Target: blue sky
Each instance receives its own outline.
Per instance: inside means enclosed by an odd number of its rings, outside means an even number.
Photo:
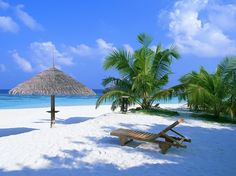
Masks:
[[[173,63],[172,68],[174,73],[170,78],[169,86],[177,84],[180,76],[187,73],[192,70],[198,70],[201,65],[205,67],[210,71],[214,71],[218,63],[227,55],[236,55],[236,33],[234,32],[236,28],[236,2],[232,0],[150,0],[101,0],[97,1],[91,0],[62,0],[58,1],[54,0],[49,1],[43,0],[39,1],[25,0],[0,0],[0,89],[11,88],[17,84],[28,79],[37,73],[51,66],[53,51],[56,59],[56,65],[64,71],[89,87],[94,88],[102,88],[101,82],[104,77],[117,74],[113,71],[104,71],[102,65],[104,58],[111,50],[124,47],[132,52],[139,47],[135,36],[142,32],[146,32],[154,38],[152,46],[160,42],[166,47],[174,44],[178,47],[181,54],[181,59]]]

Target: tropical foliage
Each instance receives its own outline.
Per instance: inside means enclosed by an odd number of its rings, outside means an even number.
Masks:
[[[215,117],[219,117],[221,115],[229,115],[232,117],[234,117],[236,113],[236,57],[226,57],[218,66],[215,72],[211,74],[211,73],[207,72],[202,66],[199,72],[192,71],[192,72],[185,75],[180,79],[184,88],[182,94],[179,94],[180,98],[186,99],[190,108],[196,111],[202,111],[212,113]]]
[[[119,78],[113,77],[108,77],[103,80],[103,85],[107,87],[103,95],[98,99],[96,105],[97,107],[105,101],[108,100],[112,100],[112,110],[121,105],[121,96],[129,96],[128,100],[129,104],[139,104],[142,109],[149,109],[155,101],[162,98],[166,98],[174,92],[172,88],[163,90],[163,88],[168,82],[169,74],[171,74],[170,67],[173,59],[178,59],[180,56],[178,52],[174,46],[173,46],[168,49],[163,49],[161,44],[151,48],[149,47],[152,41],[151,37],[144,33],[138,34],[138,40],[142,47],[136,50],[132,53],[128,51],[123,49],[119,50],[115,50],[106,57],[104,64],[104,70],[113,69],[117,70],[120,76]]]

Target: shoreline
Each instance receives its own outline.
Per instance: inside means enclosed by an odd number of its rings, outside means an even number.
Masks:
[[[42,107],[23,107],[15,108],[17,107],[7,108],[0,108],[0,112],[2,110],[16,110],[25,109],[23,110],[32,109],[43,109],[50,108],[50,103],[48,106]],[[56,105],[56,109],[61,108],[67,108],[65,107],[69,108],[82,107],[80,106],[84,107],[88,106],[89,107],[93,107],[97,106],[95,104],[93,105],[87,104],[89,105],[85,104],[80,104],[82,105]],[[163,108],[168,107],[166,108],[170,107],[173,107],[184,106],[187,104],[182,102],[180,103],[160,103],[160,107]],[[103,106],[107,106],[111,107],[111,104],[102,104],[104,105],[100,105],[97,109],[98,109]],[[136,107],[137,106],[132,106],[128,108]]]

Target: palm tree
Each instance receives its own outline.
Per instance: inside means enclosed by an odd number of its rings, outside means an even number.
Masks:
[[[138,49],[133,53],[123,49],[119,50],[115,50],[106,57],[104,64],[104,70],[113,69],[118,71],[120,75],[120,78],[110,77],[104,79],[102,84],[107,87],[102,96],[97,100],[96,107],[97,107],[105,101],[108,100],[112,100],[112,108],[114,109],[120,105],[122,96],[129,96],[128,100],[129,104],[139,104],[141,108],[146,109],[150,108],[155,101],[164,98],[168,98],[173,92],[173,88],[163,90],[163,86],[165,86],[168,82],[168,78],[171,73],[170,66],[173,60],[174,59],[178,59],[180,56],[178,52],[174,46],[173,46],[168,49],[163,49],[161,44],[156,45],[154,50],[149,47],[152,41],[151,37],[144,33],[138,34],[138,40],[142,47]]]
[[[234,117],[236,113],[236,56],[227,56],[229,57],[225,57],[225,59],[219,64],[218,68],[221,73],[224,80],[227,85],[227,95],[225,99],[226,103],[225,108],[225,113],[229,114],[232,117]]]
[[[180,80],[182,83],[182,87],[184,87],[182,96],[180,97],[187,100],[189,106],[192,110],[213,113],[215,117],[219,117],[222,114],[226,114],[231,115],[232,118],[236,112],[236,57],[226,57],[218,66],[216,70],[213,74],[208,73],[203,67],[201,67],[199,73],[193,71],[183,76]]]
[[[190,73],[186,75],[181,78],[181,82],[187,85],[186,91],[185,92],[187,97],[188,103],[188,105],[194,110],[206,111],[213,112],[216,117],[219,117],[220,113],[221,112],[222,112],[224,97],[226,96],[225,87],[226,86],[223,79],[222,80],[221,75],[219,71],[217,71],[213,74],[209,74],[202,66],[199,73],[193,72]]]

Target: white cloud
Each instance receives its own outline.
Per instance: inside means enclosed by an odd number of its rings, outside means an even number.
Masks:
[[[6,70],[6,66],[4,64],[0,64],[0,72],[5,72]]]
[[[23,10],[24,6],[23,5],[19,5],[17,6],[16,7],[16,13],[18,17],[22,22],[24,24],[28,27],[33,30],[42,30],[42,26],[31,16],[26,12]]]
[[[214,25],[219,28],[225,30],[223,31],[228,31],[235,30],[236,26],[236,4],[231,4],[221,5],[215,4],[214,6],[210,6],[211,13],[210,13],[208,18],[212,25]]]
[[[69,48],[71,52],[79,56],[84,57],[91,56],[93,52],[93,48],[89,47],[89,46],[84,44],[80,44],[80,45],[75,46],[77,47],[70,46]]]
[[[116,49],[112,43],[109,43],[107,42],[103,39],[100,38],[96,40],[96,46],[94,47],[89,46],[85,44],[81,44],[76,46],[77,47],[71,46],[69,48],[69,52],[76,55],[80,57],[93,58],[103,58],[112,51]]]
[[[124,44],[123,46],[125,50],[129,51],[130,53],[134,53],[134,49],[128,44]]]
[[[111,51],[116,50],[116,47],[111,43],[109,43],[104,40],[100,38],[96,40],[96,44],[94,48],[84,44],[80,44],[76,46],[65,46],[62,48],[58,49],[54,43],[50,41],[44,42],[32,42],[29,46],[29,50],[27,51],[28,55],[25,57],[30,59],[29,60],[23,59],[16,51],[12,52],[12,56],[15,60],[18,65],[20,65],[22,69],[26,71],[26,70],[41,71],[50,67],[52,67],[53,63],[53,56],[55,59],[55,63],[56,67],[60,68],[63,66],[69,66],[74,65],[75,61],[74,59],[75,57],[84,58],[95,58],[101,60],[103,60],[105,56],[111,52]],[[128,44],[125,44],[122,46],[131,52],[133,52],[133,48]],[[21,65],[27,65],[24,67]],[[28,64],[25,63],[27,62]]]
[[[9,32],[16,33],[19,29],[18,25],[16,23],[11,17],[7,16],[0,16],[0,30],[2,30],[4,32]]]
[[[54,44],[50,41],[46,42],[34,42],[30,44],[30,51],[32,60],[41,70],[52,66],[53,62],[53,56],[55,59],[55,64],[58,66],[62,65],[66,65],[69,66],[73,64],[73,57],[68,53],[59,51]]]
[[[73,55],[85,58],[93,58],[104,59],[104,57],[108,55],[108,54],[114,50],[117,50],[113,43],[110,43],[101,38],[100,38],[96,40],[96,45],[95,47],[89,46],[85,44],[81,44],[74,47],[74,46],[67,47],[69,48],[69,51],[67,51],[73,54]],[[125,49],[131,53],[135,52],[134,51],[134,49],[128,44],[124,44],[123,47]]]
[[[41,71],[53,66],[53,56],[55,59],[55,65],[57,68],[61,68],[61,66],[69,66],[74,64],[73,62],[73,58],[70,53],[63,52],[58,50],[54,44],[50,41],[46,41],[48,42],[34,42],[30,44],[29,49],[27,52],[26,58],[30,58],[27,60],[20,56],[17,51],[10,52],[15,61],[20,67],[22,70],[27,72],[34,71]]]
[[[1,0],[0,1],[0,9],[6,9],[10,7],[11,6],[7,3]]]
[[[235,18],[236,10],[236,5],[220,5],[215,2],[211,1],[211,3],[207,0],[181,0],[176,2],[173,9],[169,14],[170,20],[169,27],[170,35],[174,40],[176,44],[184,54],[185,53],[193,54],[197,56],[210,57],[221,57],[230,54],[236,54],[236,43],[235,39],[230,38],[226,33],[227,29],[232,31],[236,24]]]
[[[98,47],[100,50],[101,51],[107,53],[105,52],[109,52],[116,49],[113,45],[114,44],[110,43],[107,42],[103,39],[100,38],[96,40],[96,42],[98,46]]]
[[[9,32],[16,33],[19,29],[19,24],[21,24],[21,23],[26,26],[32,30],[43,30],[43,29],[42,25],[37,22],[34,18],[25,11],[24,10],[24,5],[18,5],[14,6],[2,0],[0,0],[0,10],[6,10],[7,14],[8,13],[10,14],[7,16],[0,16],[0,30],[4,32]],[[16,16],[19,20],[17,20],[21,22],[17,23],[16,24],[16,19],[15,21]],[[16,14],[13,16],[11,15],[13,10],[14,13]]]
[[[109,43],[107,42],[103,39],[100,38],[96,40],[97,46],[97,48],[98,46],[97,51],[102,57],[103,58],[107,55],[114,50],[116,50],[116,47],[113,46],[113,43]]]
[[[12,52],[12,57],[14,60],[23,71],[28,72],[34,71],[33,70],[31,63],[22,57],[15,51]]]

